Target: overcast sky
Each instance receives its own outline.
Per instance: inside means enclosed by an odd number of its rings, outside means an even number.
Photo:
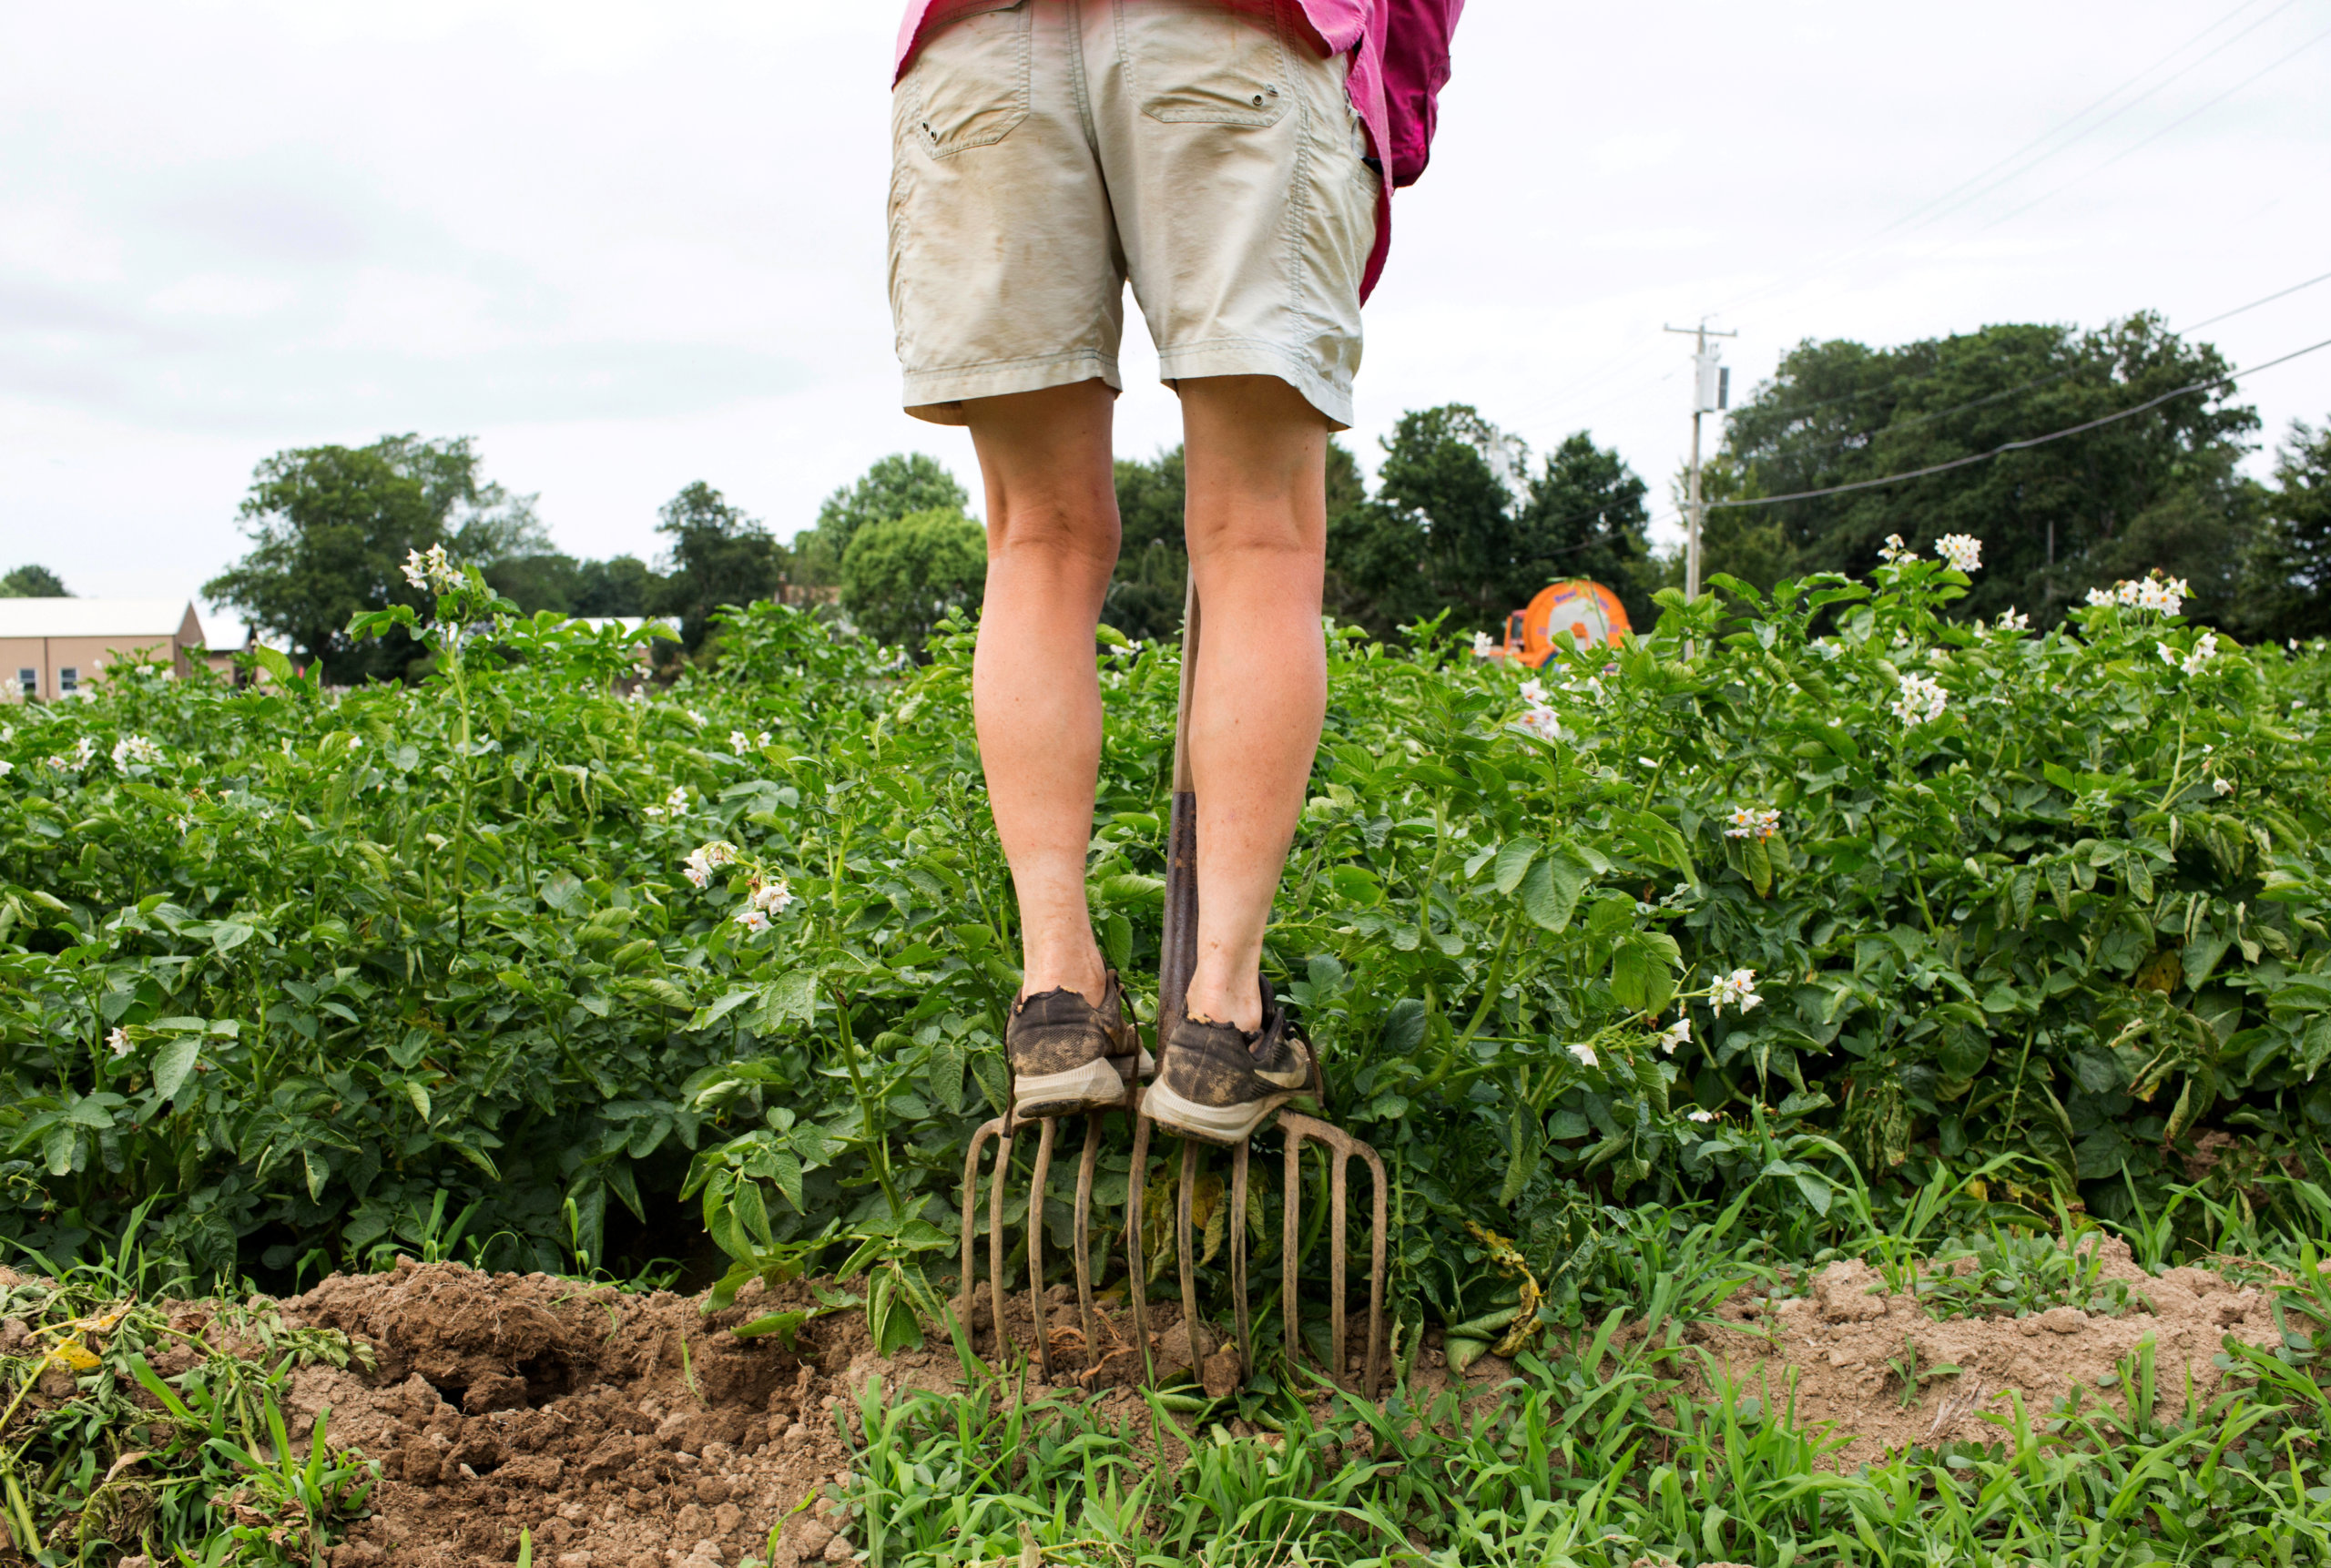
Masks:
[[[892,0],[670,0],[659,5],[524,0],[207,0],[69,5],[0,0],[0,567],[37,559],[84,595],[188,596],[243,548],[233,516],[254,463],[275,449],[404,433],[478,437],[491,477],[530,493],[563,549],[653,555],[655,508],[690,480],[706,479],[786,536],[812,519],[819,498],[889,451],[930,451],[977,489],[967,439],[901,414],[881,260]],[[1743,391],[1807,337],[1888,343],[2012,320],[2097,323],[2143,308],[2188,326],[2331,269],[2331,0],[1976,0],[1942,9],[1851,2],[1601,5],[1471,0],[1430,173],[1398,200],[1390,270],[1370,306],[1354,445],[1367,465],[1401,410],[1464,400],[1541,448],[1582,427],[1621,450],[1663,498],[1689,439],[1685,342],[1659,330],[1710,318]],[[2240,366],[2331,337],[2330,281],[2203,329]],[[1177,409],[1131,315],[1118,450],[1144,456],[1177,438]],[[2294,417],[2331,417],[2331,349],[2244,382],[2274,440]]]

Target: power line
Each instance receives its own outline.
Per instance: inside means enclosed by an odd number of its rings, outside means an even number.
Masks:
[[[1711,313],[1721,315],[1737,306],[1827,271],[1900,229],[1926,218],[1944,204],[1961,205],[1953,199],[2062,135],[2118,97],[2250,9],[2256,0],[2246,0],[2067,118],[1975,174],[1894,219],[1870,235],[1812,265],[1721,302]],[[2190,63],[2103,118],[2082,129],[2009,178],[2016,178],[2071,148],[2128,108],[2133,107],[2289,7],[2295,0],[2288,0],[2204,56]]]
[[[2331,36],[2331,28],[2312,37],[2182,117],[2163,127],[2097,165],[1992,220],[1977,232],[1985,232],[2056,197],[2074,184],[2105,169],[2185,124]]]
[[[2326,272],[2256,300],[2178,331],[2183,335],[2226,320],[2259,306],[2285,297],[2331,279],[2331,272]]]
[[[1897,474],[1818,489],[1765,497],[1705,503],[1707,510],[1762,506],[1878,487],[1945,472],[1989,460],[2013,451],[2034,447],[2129,418],[2181,396],[2229,384],[2241,376],[2267,369],[2331,346],[2331,338],[2269,361],[2210,380],[2189,384],[2125,410],[2041,436],[2008,443],[1982,453]]]

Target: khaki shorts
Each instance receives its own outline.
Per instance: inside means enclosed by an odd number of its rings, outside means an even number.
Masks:
[[[1160,379],[1265,373],[1288,381],[1338,429],[1353,423],[1352,383],[1361,354],[1359,283],[1374,239],[1378,175],[1362,161],[1365,136],[1345,94],[1346,56],[1324,55],[1290,0],[1268,0],[1241,12],[1200,0],[994,0],[929,36],[894,89],[894,169],[889,201],[889,282],[908,412],[937,423],[964,423],[962,401],[1101,379],[1118,391],[1124,286],[1129,279],[1160,355]]]

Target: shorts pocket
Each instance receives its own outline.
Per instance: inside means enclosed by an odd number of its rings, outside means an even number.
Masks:
[[[941,157],[1001,141],[1028,116],[1030,102],[1030,0],[998,0],[954,17],[921,45],[906,82],[914,96],[913,126],[932,156]]]
[[[1143,114],[1160,122],[1271,126],[1285,115],[1293,98],[1287,82],[1287,48],[1274,13],[1256,17],[1207,0],[1119,0],[1121,50]]]

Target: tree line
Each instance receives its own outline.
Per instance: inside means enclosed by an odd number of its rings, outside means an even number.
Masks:
[[[1759,586],[1816,571],[1866,572],[1890,535],[1920,550],[1949,532],[1984,540],[1984,569],[1960,611],[1990,616],[2012,608],[2049,626],[2098,586],[2158,568],[2188,580],[2195,616],[2250,640],[2331,633],[2331,426],[2293,425],[2263,482],[2240,471],[2261,423],[2228,385],[2188,393],[2081,434],[1901,484],[1754,506],[1740,504],[1898,474],[2112,415],[2227,373],[2222,356],[2142,313],[2098,330],[2016,323],[1887,348],[1808,339],[1734,412],[1705,478],[1705,570]],[[928,454],[894,453],[826,497],[813,524],[785,542],[705,481],[690,482],[657,512],[661,555],[581,560],[555,549],[530,497],[487,480],[474,442],[404,434],[363,446],[290,448],[261,462],[239,512],[251,550],[202,589],[344,682],[408,675],[421,653],[412,644],[350,641],[343,629],[357,611],[420,599],[401,575],[406,552],[443,543],[527,611],[668,618],[688,656],[705,657],[718,607],[781,596],[849,620],[868,636],[915,649],[949,609],[980,602],[984,538],[960,483]],[[1422,618],[1493,634],[1547,582],[1585,576],[1613,587],[1639,627],[1654,621],[1654,594],[1682,580],[1680,550],[1653,546],[1648,485],[1618,453],[1579,431],[1540,454],[1471,405],[1452,403],[1405,413],[1383,440],[1372,486],[1349,447],[1329,443],[1326,610],[1381,637]],[[1135,639],[1176,635],[1186,572],[1183,457],[1179,447],[1115,464],[1123,545],[1102,616]],[[25,565],[0,581],[0,593],[64,592],[52,573]]]

